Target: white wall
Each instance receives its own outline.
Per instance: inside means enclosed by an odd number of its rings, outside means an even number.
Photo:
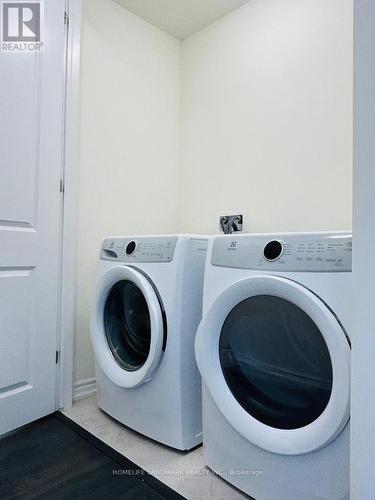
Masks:
[[[352,192],[352,0],[252,0],[247,4],[182,43],[182,124],[181,231],[217,232],[217,214],[239,208],[246,212],[249,231],[282,231],[351,229]]]
[[[375,2],[371,0],[355,0],[355,56],[354,79],[355,83],[354,146],[354,220],[353,243],[353,270],[355,295],[353,308],[355,321],[354,336],[352,343],[352,395],[351,418],[351,499],[370,500],[375,499],[375,479],[374,468],[375,446],[375,324],[374,312],[375,308],[375,262],[374,255],[375,239],[374,224],[375,202],[375,108],[374,93],[375,71]]]
[[[91,295],[94,286],[96,265],[101,240],[104,236],[144,233],[176,232],[178,223],[177,206],[178,184],[180,93],[180,45],[178,41],[128,12],[110,0],[84,0],[83,16],[81,103],[81,155],[77,292],[75,350],[75,381],[94,376],[93,360],[89,336],[88,314]]]
[[[249,231],[270,231],[336,229],[351,229],[352,167],[352,0],[254,0],[181,43],[131,14],[110,0],[85,0],[83,16],[82,69],[82,134],[75,356],[75,380],[90,378],[94,373],[88,321],[90,298],[94,286],[96,262],[101,239],[105,236],[138,233],[189,232],[217,232],[217,213],[239,208],[247,214]]]

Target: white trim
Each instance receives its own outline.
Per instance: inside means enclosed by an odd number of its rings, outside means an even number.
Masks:
[[[90,396],[95,393],[96,393],[96,379],[97,378],[93,377],[92,378],[81,380],[74,383],[73,390],[73,400],[76,401]]]
[[[375,74],[375,2],[371,0],[354,0],[354,204],[353,227],[353,285],[352,326],[353,330],[352,341],[352,402],[350,464],[351,469],[350,484],[350,499],[373,500],[375,490],[375,475],[371,464],[375,455],[374,415],[375,411],[375,371],[374,367],[375,347],[375,260],[373,254],[375,243],[375,234],[373,228],[373,216],[375,205],[375,177],[374,173],[375,157],[375,105],[374,96]]]
[[[203,379],[221,413],[236,430],[246,439],[263,449],[275,453],[287,455],[297,455],[312,452],[325,446],[339,435],[348,422],[350,405],[350,347],[344,332],[336,318],[322,301],[308,289],[293,281],[280,277],[267,275],[244,278],[226,288],[214,302],[203,318],[196,335],[196,355],[197,363]],[[332,361],[333,380],[330,398],[325,410],[316,420],[301,428],[288,430],[271,427],[261,422],[249,414],[236,400],[225,380],[219,358],[219,341],[223,324],[233,308],[245,299],[260,295],[270,295],[286,299],[299,307],[315,322],[325,340]]]
[[[66,69],[66,115],[65,126],[64,203],[62,227],[63,238],[62,243],[61,307],[60,326],[60,362],[58,408],[68,408],[72,405],[73,395],[73,353],[74,331],[75,293],[75,271],[77,247],[77,219],[79,184],[79,169],[80,151],[79,134],[80,130],[79,119],[80,52],[81,24],[81,0],[67,0],[67,6],[69,17]]]

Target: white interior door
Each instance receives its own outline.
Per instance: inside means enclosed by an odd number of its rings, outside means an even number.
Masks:
[[[65,49],[64,0],[49,0],[41,3],[41,36],[42,48],[41,52],[5,51],[0,52],[0,242],[0,434],[8,431],[54,411],[56,406],[56,353],[58,336],[60,219],[62,200],[60,189],[63,160],[63,137],[65,70]],[[11,26],[12,34],[21,35],[23,21],[30,19],[30,11],[19,10],[17,4],[11,15],[19,21]],[[23,31],[30,37],[30,29],[35,31],[35,24],[29,24]]]

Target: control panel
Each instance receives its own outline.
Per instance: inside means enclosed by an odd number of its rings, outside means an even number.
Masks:
[[[172,236],[150,237],[118,238],[111,238],[105,239],[102,246],[100,258],[106,260],[125,262],[132,263],[141,262],[145,263],[150,262],[172,262],[177,241],[177,237]]]
[[[299,234],[262,235],[221,236],[215,239],[213,246],[211,264],[215,266],[244,269],[284,272],[350,272],[352,268],[352,237],[350,233],[301,233]]]

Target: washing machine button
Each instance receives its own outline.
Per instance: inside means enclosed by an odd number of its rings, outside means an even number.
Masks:
[[[127,245],[126,250],[126,254],[129,255],[133,254],[134,250],[135,252],[136,247],[136,243],[133,241],[132,241]]]

